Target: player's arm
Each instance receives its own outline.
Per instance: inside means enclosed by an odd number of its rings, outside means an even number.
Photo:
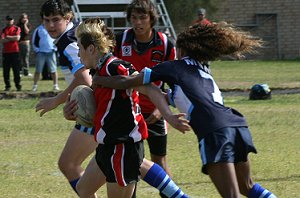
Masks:
[[[116,89],[126,89],[137,86],[143,85],[144,73],[142,72],[136,75],[134,74],[128,76],[122,75],[118,75],[106,77],[97,75],[94,75],[92,83],[94,88],[95,87],[99,86],[106,87]]]
[[[19,41],[20,39],[20,35],[11,36],[7,35],[6,38],[7,40],[12,41]]]
[[[36,112],[38,111],[42,111],[40,112],[40,116],[43,116],[45,113],[54,109],[58,106],[66,101],[68,97],[68,93],[69,95],[73,90],[73,89],[79,85],[85,85],[90,86],[91,84],[91,78],[89,74],[89,70],[85,69],[86,68],[81,68],[74,74],[75,78],[74,79],[68,87],[63,91],[54,97],[48,98],[46,98],[40,101],[39,102],[36,106]]]
[[[142,86],[134,87],[134,89],[148,96],[150,99],[159,110],[164,118],[166,119],[168,123],[176,129],[182,132],[183,133],[190,130],[189,121],[185,119],[184,120],[185,113],[173,114],[168,105],[164,95],[159,88],[151,84],[150,84]]]
[[[84,67],[80,61],[80,59],[78,56],[78,47],[76,43],[75,42],[71,44],[64,50],[64,53],[71,63],[72,63],[73,67],[72,73],[74,73],[74,79],[66,89],[54,97],[44,99],[39,102],[36,106],[36,111],[40,111],[41,109],[40,116],[43,116],[46,112],[50,111],[66,101],[68,97],[68,93],[69,95],[73,90],[73,89],[79,85],[84,85],[91,86],[91,77],[89,74],[89,70],[85,68]]]

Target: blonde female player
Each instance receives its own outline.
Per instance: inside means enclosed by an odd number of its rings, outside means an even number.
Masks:
[[[97,110],[94,121],[95,129],[95,138],[99,145],[96,150],[96,155],[89,164],[84,174],[77,185],[78,194],[82,197],[96,197],[95,192],[107,181],[108,197],[130,197],[134,189],[134,185],[139,179],[139,174],[149,184],[159,189],[161,193],[168,197],[187,197],[177,186],[160,166],[148,160],[144,159],[143,146],[143,140],[148,136],[146,124],[141,113],[138,103],[138,96],[136,91],[131,90],[123,91],[111,89],[105,89],[98,88],[94,89],[97,106]],[[76,35],[78,39],[79,52],[80,58],[87,68],[94,68],[99,75],[131,74],[135,72],[134,67],[129,63],[114,57],[111,52],[114,46],[114,36],[110,30],[106,26],[103,21],[97,18],[92,18],[86,20],[78,26]],[[183,114],[175,115],[172,114],[163,96],[157,87],[140,87],[139,89],[144,90],[158,107],[162,110],[163,114],[172,126],[183,132],[190,129],[187,124],[187,120],[179,119]],[[66,104],[64,109],[66,118],[71,120],[76,118],[72,114],[76,108],[76,103],[71,101]]]

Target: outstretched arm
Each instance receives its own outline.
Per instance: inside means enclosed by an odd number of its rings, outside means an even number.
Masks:
[[[149,84],[149,85],[140,86],[138,87],[134,87],[134,89],[148,96],[150,99],[159,110],[164,118],[166,119],[168,123],[176,129],[182,132],[183,133],[190,130],[189,121],[184,118],[185,114],[183,113],[175,114],[174,115],[170,109],[164,96],[159,88],[153,85]]]
[[[75,77],[71,84],[63,91],[61,92],[57,95],[53,97],[43,99],[39,101],[35,108],[36,108],[36,112],[40,111],[40,116],[42,117],[45,113],[50,111],[54,109],[61,104],[62,104],[67,100],[68,96],[73,90],[73,89],[79,85],[83,84],[89,86],[90,86],[91,82],[91,78],[89,74],[89,70],[85,69],[86,68],[82,68],[75,73]]]
[[[144,72],[143,74],[143,72],[136,75],[124,76],[126,75],[120,75],[112,76],[108,77],[100,76],[97,74],[96,73],[93,77],[92,86],[94,88],[99,86],[111,88],[116,89],[126,89],[137,86],[143,85]]]

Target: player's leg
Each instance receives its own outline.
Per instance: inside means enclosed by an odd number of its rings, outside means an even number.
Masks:
[[[151,160],[152,161],[161,166],[170,177],[171,177],[171,172],[169,167],[167,163],[167,157],[166,152],[164,153],[159,152],[159,150],[164,149],[162,150],[166,150],[167,142],[167,135],[163,136],[158,136],[149,138],[148,142],[149,144],[149,148],[150,152]],[[160,149],[158,148],[162,148]],[[159,153],[161,154],[158,154]]]
[[[46,59],[45,61],[45,53],[37,53],[36,56],[35,71],[34,75],[32,91],[37,91],[38,84],[37,86],[37,84],[40,77],[40,73],[42,73],[45,63]]]
[[[150,185],[158,189],[161,193],[163,195],[166,197],[171,197],[184,198],[188,197],[176,184],[167,174],[160,166],[144,158],[143,162],[140,168],[142,179]]]
[[[17,90],[17,91],[21,91],[21,79],[20,75],[19,60],[19,54],[17,53],[12,53],[12,58],[11,62],[14,76],[14,80],[15,86]]]
[[[248,153],[251,152],[257,153],[253,143],[250,131],[247,127],[238,127],[240,128],[236,128],[237,132],[236,136],[236,140],[235,149],[237,154],[236,157],[236,161],[239,163],[235,163],[235,168],[238,182],[241,194],[248,197],[255,198],[261,197],[270,198],[274,198],[275,196],[269,191],[264,188],[258,184],[254,184],[254,183],[251,177],[250,163],[248,159]]]
[[[20,68],[21,74],[22,72],[24,76],[27,76],[28,75],[28,71],[26,70],[25,69],[25,58],[24,60],[25,46],[23,44],[19,44],[19,56]]]
[[[151,161],[152,161],[161,166],[166,172],[169,176],[171,176],[171,172],[168,166],[167,161],[167,128],[165,119],[161,119],[159,120],[153,124],[149,124],[147,125],[149,134],[149,136],[147,140],[149,147],[151,157]]]
[[[250,174],[250,165],[249,161],[245,162],[242,162],[238,163],[235,165],[236,173],[238,181],[241,194],[242,194],[247,197],[252,198],[257,198],[261,197],[268,198],[276,198],[276,196],[271,192],[263,187],[259,184],[258,183],[254,184]]]
[[[100,168],[106,176],[108,197],[132,197],[135,188],[135,184],[139,181],[140,175],[140,171],[139,169],[143,161],[144,151],[144,146],[143,141],[133,143],[126,143],[114,145],[103,145],[99,144],[96,151],[96,159],[98,164]]]
[[[94,140],[93,135],[91,135],[76,128],[73,128],[59,159],[58,164],[59,168],[68,180],[75,191],[76,193],[76,185],[79,179],[82,175],[84,171],[84,170],[81,165],[82,165],[83,161],[94,151],[97,145],[97,144]]]
[[[230,198],[239,197],[240,195],[238,184],[236,177],[234,164],[232,163],[209,163],[211,164],[207,164],[207,172],[218,191],[222,197],[226,197]]]
[[[56,56],[54,52],[47,54],[47,61],[48,71],[50,71],[52,80],[53,80],[53,89],[54,91],[58,91],[59,89],[58,83],[57,68]]]
[[[96,161],[95,157],[93,157],[86,168],[84,173],[78,182],[76,188],[77,191],[79,196],[82,197],[97,197],[96,192],[98,189],[106,183],[106,178],[105,176],[99,167]]]
[[[236,137],[236,132],[235,128],[229,128],[223,128],[212,132],[206,135],[204,139],[201,140],[199,144],[199,148],[203,165],[202,172],[209,175],[216,188],[222,197],[240,197],[238,182],[236,177],[235,168],[234,164],[236,155],[235,151]]]
[[[3,62],[3,74],[5,85],[5,91],[9,91],[11,87],[10,80],[10,69],[11,65],[10,60],[10,54],[4,53],[3,54],[2,60]]]
[[[118,198],[116,197],[123,198],[131,198],[133,194],[135,186],[135,183],[128,184],[127,186],[123,187],[122,187],[117,183],[107,183],[107,197],[110,198]]]

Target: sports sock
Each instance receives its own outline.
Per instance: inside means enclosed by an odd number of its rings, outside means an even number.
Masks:
[[[177,186],[160,166],[154,163],[152,167],[149,170],[143,179],[146,182],[150,185],[156,188],[163,194],[170,198],[176,197],[177,198],[188,198],[188,196]]]
[[[252,188],[249,193],[248,197],[251,198],[257,198],[261,197],[266,198],[276,198],[276,196],[272,193],[258,184],[257,182]]]
[[[70,181],[69,182],[71,186],[76,193],[77,195],[78,193],[76,189],[76,186],[80,178],[77,178],[77,179]]]

